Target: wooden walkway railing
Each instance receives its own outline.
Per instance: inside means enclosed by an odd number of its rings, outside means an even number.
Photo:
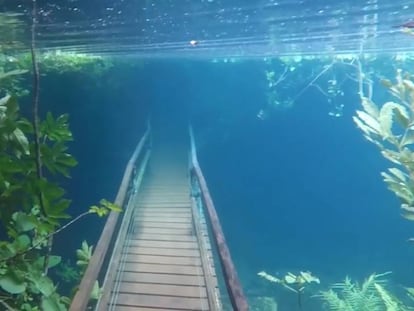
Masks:
[[[120,214],[116,212],[111,212],[107,219],[101,235],[96,246],[91,259],[72,302],[69,311],[85,311],[90,300],[91,292],[100,272],[110,244],[111,243],[118,220]],[[150,134],[150,126],[148,125],[147,129],[137,146],[125,169],[122,181],[115,200],[115,204],[123,207],[127,191],[130,184],[134,168],[138,158],[142,156],[144,148],[148,142]]]
[[[145,148],[150,134],[148,128],[127,166],[121,186],[117,196],[116,203],[124,207],[122,222],[117,222],[119,214],[114,213],[110,214],[94,253],[70,308],[71,311],[82,311],[86,310],[92,288],[105,261],[107,265],[102,290],[102,295],[97,304],[95,310],[102,311],[113,310],[128,311],[183,310],[216,311],[222,310],[220,295],[206,220],[200,207],[202,202],[206,209],[213,236],[233,310],[240,311],[247,311],[248,307],[226,244],[214,206],[196,157],[194,141],[191,133],[191,154],[188,160],[188,146],[177,146],[172,143],[155,147],[151,150]],[[133,168],[139,157],[141,163],[135,177],[131,179]],[[110,259],[104,259],[110,245],[112,249]],[[125,202],[128,185],[132,185],[127,201]],[[199,196],[194,194],[194,186],[199,190]],[[190,161],[190,175],[187,169]]]
[[[241,285],[228,248],[214,204],[207,186],[207,184],[198,162],[194,137],[192,129],[190,126],[191,154],[191,174],[197,187],[200,189],[202,200],[205,206],[212,229],[212,233],[216,247],[217,247],[218,255],[224,276],[224,280],[226,284],[227,291],[234,311],[248,311],[248,304],[243,292]]]
[[[153,150],[148,169],[145,175],[142,187],[130,203],[134,211],[130,217],[130,223],[125,237],[121,238],[120,247],[115,246],[112,263],[109,267],[108,274],[115,276],[105,281],[103,297],[99,303],[97,310],[119,310],[123,311],[142,310],[211,310],[218,311],[219,299],[209,299],[208,293],[213,293],[214,297],[219,297],[217,283],[213,267],[205,266],[209,263],[202,260],[206,257],[212,257],[210,248],[200,248],[201,241],[203,246],[207,245],[206,237],[201,230],[196,229],[190,196],[190,189],[187,168],[186,150],[179,150],[175,148],[171,150]]]

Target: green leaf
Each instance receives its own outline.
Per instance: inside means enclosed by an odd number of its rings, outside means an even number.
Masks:
[[[6,274],[0,277],[0,287],[5,291],[8,293],[13,294],[19,294],[23,293],[26,289],[26,284],[23,279],[19,278],[13,271],[8,271]]]
[[[357,111],[357,115],[358,117],[369,130],[371,132],[380,135],[381,133],[381,126],[380,124],[377,120],[367,113],[363,111]]]
[[[68,124],[68,115],[66,114],[60,116],[55,120],[50,112],[49,112],[46,117],[44,121],[41,125],[41,131],[43,135],[52,141],[61,142],[69,141],[73,140],[72,135],[69,129]]]
[[[404,212],[402,213],[402,217],[406,218],[407,220],[414,221],[414,213],[410,213]]]
[[[73,167],[77,165],[78,163],[75,158],[71,155],[67,153],[64,153],[60,155],[57,160],[59,163],[64,165],[68,167]]]
[[[408,127],[410,123],[410,119],[409,115],[403,110],[402,112],[400,109],[396,109],[395,108],[394,113],[396,120],[399,124],[401,126],[404,128],[408,128]]]
[[[50,296],[55,290],[53,283],[48,277],[44,276],[43,276],[33,280],[36,287],[44,296]]]
[[[399,115],[405,117],[407,120],[409,117],[409,115],[405,107],[397,103],[393,102],[387,102],[381,107],[380,114],[378,120],[380,124],[381,128],[381,134],[385,140],[390,137],[393,137],[392,131],[393,119],[394,111],[398,110],[399,111]]]
[[[26,232],[34,229],[38,223],[38,221],[35,216],[31,215],[28,215],[22,212],[17,212],[13,214],[12,219],[14,220],[16,228],[18,232]]]
[[[17,237],[17,239],[12,243],[14,244],[17,251],[22,252],[20,251],[25,251],[30,245],[31,241],[29,237],[30,236],[28,236],[24,234]]]
[[[89,210],[89,213],[94,213],[98,215],[100,217],[106,216],[108,214],[109,210],[106,208],[105,207],[91,206]]]
[[[7,95],[1,98],[0,99],[0,106],[6,106],[9,101],[11,98],[11,96],[9,95]],[[2,111],[1,109],[0,111]]]
[[[410,130],[406,132],[400,142],[400,147],[403,147],[409,145],[414,144],[414,131]]]
[[[389,172],[393,174],[394,176],[398,178],[400,182],[405,183],[407,181],[408,177],[406,174],[399,169],[397,168],[388,168]]]
[[[78,260],[76,263],[79,267],[84,267],[88,265],[91,257],[92,257],[92,255],[93,247],[88,245],[86,241],[84,241],[83,240],[81,249],[78,249],[76,252]]]
[[[54,255],[49,257],[48,267],[51,268],[52,268],[58,265],[61,261],[61,256],[54,256]]]
[[[364,97],[361,99],[361,103],[366,113],[367,113],[370,115],[375,118],[378,118],[379,114],[379,110],[376,104],[370,99],[366,97]]]
[[[71,201],[66,199],[59,199],[61,200],[56,200],[53,202],[48,210],[48,216],[52,218],[61,219],[68,219],[72,217],[64,212],[69,208]]]
[[[53,295],[47,297],[43,296],[42,299],[41,303],[42,311],[65,311],[67,310],[63,304],[59,301],[59,297],[57,294],[53,294]]]
[[[93,300],[99,300],[102,294],[102,290],[99,286],[99,285],[98,281],[95,281],[90,297]]]
[[[119,206],[106,200],[107,199],[102,199],[100,202],[100,203],[102,206],[107,208],[112,211],[121,212],[122,210]]]
[[[30,154],[29,149],[29,143],[27,138],[22,131],[18,128],[16,128],[13,132],[13,138],[21,147],[26,155]]]

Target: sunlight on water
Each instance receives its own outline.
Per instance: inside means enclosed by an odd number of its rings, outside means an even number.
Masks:
[[[398,51],[408,51],[414,49],[414,36],[403,33],[398,26],[411,20],[414,3],[408,0],[396,1],[363,0],[359,1],[285,0],[250,1],[232,0],[171,0],[165,1],[147,0],[89,1],[67,0],[60,4],[39,0],[38,42],[40,47],[87,53],[126,54],[151,57],[246,57],[288,55],[354,53],[362,49],[369,52],[392,53]],[[9,1],[9,5],[5,7],[5,12],[22,13],[22,20],[30,21],[30,7],[17,1]],[[27,40],[27,34],[20,37]]]

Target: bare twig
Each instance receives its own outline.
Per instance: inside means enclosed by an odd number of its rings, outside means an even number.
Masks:
[[[329,70],[330,70],[335,63],[335,59],[334,61],[325,67],[322,71],[313,78],[302,90],[293,98],[292,103],[299,99],[303,94],[309,87],[313,86],[316,81]]]

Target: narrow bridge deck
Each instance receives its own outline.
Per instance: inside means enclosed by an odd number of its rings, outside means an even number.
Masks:
[[[190,194],[190,183],[188,179],[187,158],[185,154],[179,155],[164,151],[155,153],[151,156],[148,169],[134,204],[135,210],[133,214],[131,228],[121,248],[122,262],[116,265],[116,279],[113,283],[110,302],[107,306],[109,310],[131,311],[136,310],[146,311],[163,310],[214,310],[209,303],[206,279],[206,257],[211,264],[211,254],[207,234],[197,234]],[[214,274],[211,276],[216,290],[217,282]],[[204,243],[204,248],[200,247],[200,243]],[[205,223],[200,226],[205,230]]]

